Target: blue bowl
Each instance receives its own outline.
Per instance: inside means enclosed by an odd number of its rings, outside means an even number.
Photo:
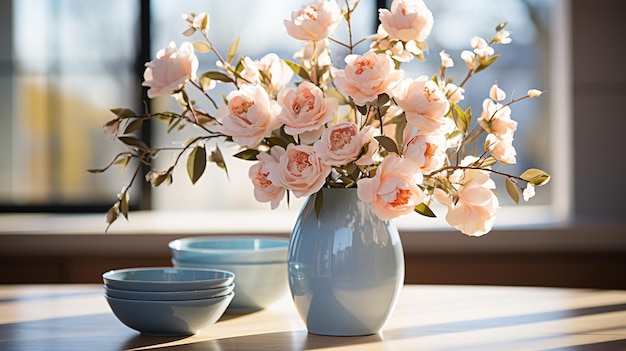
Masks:
[[[232,272],[222,270],[202,268],[151,267],[147,268],[132,268],[113,270],[103,273],[102,278],[107,287],[115,289],[141,291],[181,291],[202,290],[227,286],[233,283],[235,277]]]
[[[107,296],[115,298],[139,300],[196,300],[220,297],[231,293],[234,289],[234,283],[226,286],[208,289],[197,290],[167,291],[141,291],[117,289],[104,285],[104,290]]]
[[[173,259],[189,262],[193,262],[201,264],[208,264],[212,263],[221,264],[227,263],[232,264],[263,263],[276,262],[286,262],[289,240],[285,238],[266,236],[242,236],[234,235],[232,236],[213,236],[191,237],[171,241],[168,245]]]
[[[236,313],[258,311],[267,307],[289,293],[287,266],[287,262],[277,262],[250,264],[237,264],[231,263],[215,264],[217,263],[206,264],[194,262],[182,261],[172,259],[173,266],[188,268],[207,268],[227,270],[235,273],[235,283],[234,289],[235,297],[226,311]]]
[[[233,298],[234,292],[221,297],[207,299],[174,301],[142,300],[133,300],[116,298],[104,295],[115,316],[125,325],[145,335],[168,336],[191,335],[202,329],[215,323],[223,314]]]

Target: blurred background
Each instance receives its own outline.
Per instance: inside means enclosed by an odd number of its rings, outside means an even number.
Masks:
[[[173,229],[144,244],[154,222],[142,228],[141,216],[129,230],[122,222],[108,237],[92,228],[104,228],[101,219],[129,178],[115,169],[96,176],[85,170],[105,166],[122,147],[102,134],[102,124],[113,116],[108,110],[116,106],[142,110],[146,92],[141,87],[144,64],[171,41],[181,44],[186,26],[181,14],[192,12],[209,12],[211,19],[210,40],[223,53],[237,36],[241,36],[240,54],[258,59],[271,51],[289,59],[301,44],[286,35],[282,20],[290,17],[293,1],[271,7],[254,0],[232,2],[147,0],[91,2],[76,0],[0,0],[0,221],[0,264],[13,267],[0,274],[0,282],[98,282],[101,271],[126,265],[168,264],[165,244],[170,238],[221,232],[207,222],[192,229],[175,225],[182,214],[201,213],[201,218],[227,218],[234,213],[267,213],[270,206],[254,201],[246,163],[228,159],[229,177],[212,165],[194,187],[181,166],[173,186],[154,189],[139,181],[131,196],[132,208],[153,219],[155,213],[171,216]],[[438,283],[546,285],[596,287],[626,287],[626,283],[611,273],[626,268],[623,197],[626,193],[620,174],[621,100],[624,96],[625,73],[619,67],[620,49],[616,33],[624,32],[617,0],[602,0],[591,3],[581,0],[426,1],[436,20],[425,62],[415,62],[403,67],[412,76],[435,73],[440,62],[438,54],[444,48],[455,60],[456,65],[449,74],[460,79],[466,74],[459,54],[468,48],[471,36],[491,37],[497,24],[506,20],[514,43],[494,48],[503,55],[494,66],[471,79],[464,103],[476,113],[494,80],[510,95],[520,97],[530,88],[550,90],[543,97],[513,105],[513,118],[520,123],[515,138],[519,165],[505,169],[516,174],[529,167],[545,169],[554,176],[550,185],[538,190],[535,200],[517,207],[502,193],[500,197],[505,212],[494,231],[485,238],[470,241],[436,224],[404,221],[398,222],[407,248],[407,282]],[[377,26],[377,9],[387,2],[362,0],[354,22],[356,39],[373,33]],[[161,126],[148,125],[140,132],[144,140],[164,146],[186,140],[188,133],[166,136]],[[288,228],[300,202],[296,200],[271,214]],[[152,109],[177,108],[171,98],[153,100]],[[215,57],[200,54],[201,71],[214,68]],[[49,230],[60,219],[75,230],[69,235],[61,229]],[[172,161],[171,154],[162,156],[157,163],[166,168]],[[286,236],[289,230],[265,229],[268,234]],[[339,63],[345,52],[334,46],[333,57]],[[31,220],[23,214],[48,215],[42,220]],[[76,224],[92,220],[85,229],[76,229]],[[229,222],[234,231],[240,222]],[[54,242],[58,250],[45,245]]]

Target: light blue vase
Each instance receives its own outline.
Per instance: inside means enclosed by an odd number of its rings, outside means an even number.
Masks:
[[[368,203],[358,200],[356,188],[324,188],[322,192],[322,206],[318,217],[315,212],[316,195],[312,195],[306,202],[293,229],[288,250],[288,267],[290,288],[294,303],[309,332],[314,334],[344,336],[366,335],[378,333],[388,319],[394,308],[404,281],[404,260],[402,247],[398,231],[392,222],[379,220]]]

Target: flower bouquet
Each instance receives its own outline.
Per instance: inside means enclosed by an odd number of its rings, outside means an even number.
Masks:
[[[497,164],[513,164],[517,161],[512,139],[518,123],[511,118],[513,104],[525,99],[540,97],[542,91],[531,88],[525,96],[507,99],[507,94],[496,83],[487,91],[479,113],[462,106],[467,81],[497,61],[496,46],[512,42],[505,23],[499,24],[492,38],[474,37],[459,58],[468,71],[458,83],[446,70],[456,64],[446,51],[439,52],[440,68],[431,75],[407,76],[401,67],[425,60],[428,50],[426,42],[434,23],[433,15],[422,0],[393,0],[389,9],[379,9],[380,24],[376,33],[364,38],[353,38],[351,27],[358,1],[347,1],[341,6],[334,0],[315,0],[294,11],[284,23],[287,34],[302,43],[302,49],[287,59],[272,52],[258,59],[238,55],[238,38],[233,42],[224,55],[211,41],[210,18],[207,13],[192,13],[182,16],[188,27],[183,34],[197,39],[164,47],[146,66],[143,85],[148,88],[148,98],[170,95],[180,104],[180,110],[137,113],[127,108],[111,109],[115,116],[104,125],[105,133],[127,146],[106,167],[90,171],[102,172],[114,165],[122,165],[125,170],[132,160],[138,161],[130,183],[123,188],[106,216],[109,227],[120,215],[128,218],[129,190],[144,166],[151,166],[156,157],[164,151],[175,151],[174,161],[167,170],[153,169],[144,176],[154,187],[171,183],[173,169],[185,159],[189,178],[193,184],[204,174],[208,161],[227,169],[219,143],[238,145],[239,151],[233,156],[250,162],[249,177],[254,186],[254,197],[274,209],[292,196],[305,197],[318,193],[323,188],[357,188],[358,198],[370,204],[380,220],[388,220],[415,212],[428,217],[436,216],[431,207],[434,202],[442,204],[447,222],[464,234],[478,236],[491,231],[499,206],[492,175],[504,177],[506,192],[516,203],[534,196],[535,187],[548,183],[550,176],[540,169],[531,168],[518,175],[498,171]],[[193,126],[198,134],[176,148],[160,148],[145,144],[135,133],[148,120],[165,123],[169,133]],[[217,62],[215,70],[198,73],[199,54],[213,56]],[[348,43],[332,38],[343,22],[348,32]],[[197,90],[206,101],[202,107],[188,95],[189,90]],[[340,47],[350,52],[341,60],[333,58],[333,47]],[[230,87],[230,92],[223,97],[214,97],[217,84]],[[316,208],[323,206],[323,196],[317,196]]]

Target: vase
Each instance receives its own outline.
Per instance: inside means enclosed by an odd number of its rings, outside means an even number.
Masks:
[[[291,235],[288,251],[288,271],[291,294],[296,307],[310,334],[345,336],[368,335],[378,333],[391,315],[404,282],[404,259],[401,241],[396,227],[392,222],[379,220],[369,204],[358,199],[356,188],[323,188],[321,192],[321,210],[316,214],[316,198],[320,193],[309,196],[301,210]]]

